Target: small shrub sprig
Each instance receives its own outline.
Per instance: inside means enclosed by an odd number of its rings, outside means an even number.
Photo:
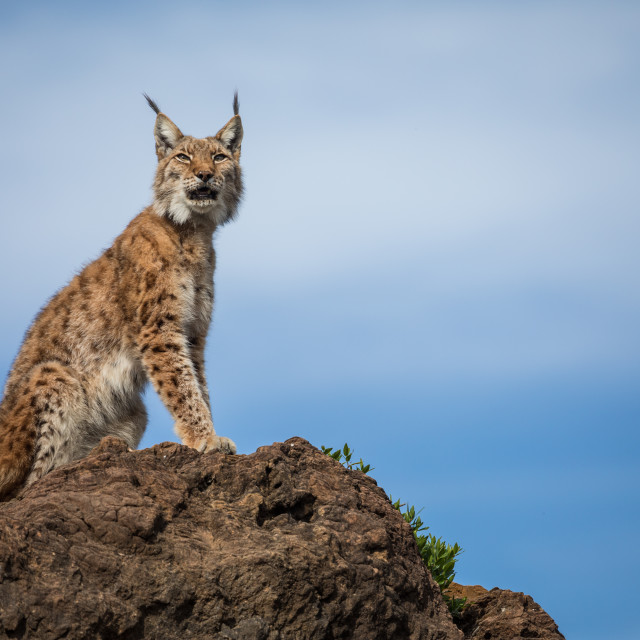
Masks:
[[[392,506],[399,511],[411,529],[421,557],[439,587],[452,615],[459,615],[466,604],[466,598],[455,598],[444,593],[455,577],[455,565],[459,555],[464,550],[456,543],[450,545],[440,538],[436,538],[433,534],[423,535],[429,528],[423,522],[414,506],[410,506],[398,500],[394,502],[391,496],[389,496]],[[351,462],[353,455],[353,450],[345,443],[344,447],[333,450],[333,448],[322,446],[322,451],[351,470],[359,470],[366,473],[373,469],[370,465],[364,463],[361,457],[358,462]]]
[[[399,511],[411,528],[422,559],[439,587],[452,615],[457,615],[461,613],[468,599],[451,597],[444,592],[450,585],[455,576],[455,565],[459,555],[464,550],[456,543],[450,545],[441,538],[436,538],[433,534],[424,535],[420,534],[430,528],[425,526],[420,517],[416,514],[415,507],[403,504],[398,500],[394,502],[389,495],[393,507]],[[401,507],[406,507],[404,513]]]
[[[346,442],[343,448],[339,448],[333,451],[333,448],[321,446],[322,452],[328,455],[335,460],[343,464],[347,468],[351,470],[359,470],[366,473],[374,469],[369,465],[365,465],[362,460],[362,458],[357,462],[351,462],[353,451],[348,446]]]

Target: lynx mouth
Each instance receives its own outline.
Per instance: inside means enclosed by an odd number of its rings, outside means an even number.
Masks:
[[[218,195],[218,190],[214,188],[206,186],[200,186],[198,188],[188,192],[187,196],[190,200],[201,201],[209,201],[216,200]]]

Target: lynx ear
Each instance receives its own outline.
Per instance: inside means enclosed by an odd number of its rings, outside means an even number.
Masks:
[[[184,136],[176,125],[163,113],[158,113],[155,125],[154,133],[156,144],[156,151],[159,160],[165,157],[178,143]]]
[[[224,127],[216,134],[215,138],[220,140],[227,148],[233,152],[239,151],[243,136],[243,129],[240,117],[239,115],[234,115]]]

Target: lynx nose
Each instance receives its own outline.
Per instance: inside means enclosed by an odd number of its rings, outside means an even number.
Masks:
[[[207,172],[203,171],[199,171],[196,175],[201,180],[206,183],[213,175],[212,173]]]

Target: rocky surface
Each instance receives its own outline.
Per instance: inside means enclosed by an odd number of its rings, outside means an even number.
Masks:
[[[143,451],[129,451],[119,440],[107,439],[85,459],[52,472],[14,500],[0,505],[0,638],[196,639],[207,638],[271,640],[328,638],[461,640],[462,634],[453,624],[435,583],[421,561],[409,528],[372,479],[358,472],[349,472],[303,440],[295,438],[245,456],[204,455],[182,445],[165,443]]]
[[[495,640],[508,640],[524,638],[534,638],[546,640],[564,640],[564,636],[559,631],[554,621],[531,597],[522,593],[494,588],[489,591],[480,586],[464,586],[453,583],[447,593],[457,598],[467,597],[469,603],[455,623],[464,633],[464,637],[470,639]]]

